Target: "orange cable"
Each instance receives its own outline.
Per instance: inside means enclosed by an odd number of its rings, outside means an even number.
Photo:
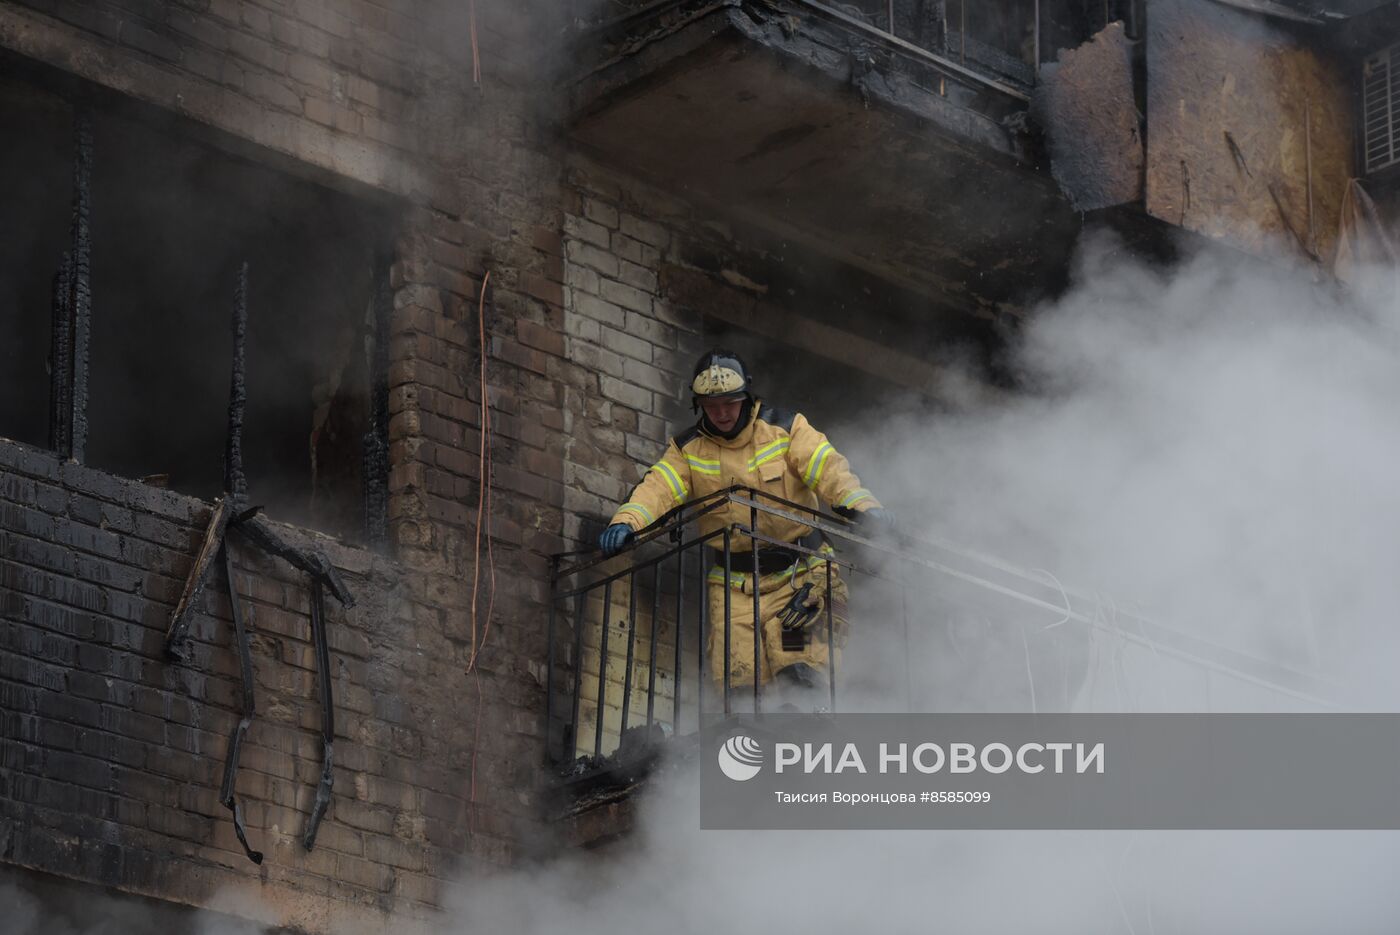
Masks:
[[[475,0],[468,0],[470,41],[472,57],[473,84],[479,88],[481,84],[481,73]]]
[[[487,351],[484,304],[490,276],[489,270],[484,275],[480,292],[478,312],[480,361],[479,408],[480,437],[478,466],[479,476],[478,508],[475,537],[472,598],[471,603],[471,650],[465,673],[472,675],[476,693],[476,700],[471,760],[468,817],[469,834],[475,834],[477,761],[480,741],[483,700],[483,693],[477,660],[489,634],[494,604],[495,581],[494,555],[490,534],[490,496],[491,492],[490,419],[486,366]],[[481,541],[484,526],[486,533],[488,562],[490,566],[490,587],[485,622],[478,642],[477,613],[480,577]]]
[[[474,573],[471,612],[471,649],[466,672],[473,672],[489,631],[494,602],[495,576],[493,549],[490,536],[491,488],[490,474],[492,468],[490,434],[490,415],[486,367],[487,348],[484,321],[484,303],[490,277],[489,270],[484,276],[479,298],[480,396],[480,414],[479,489],[474,556]],[[481,640],[477,639],[477,616],[482,530],[485,528],[491,588]]]

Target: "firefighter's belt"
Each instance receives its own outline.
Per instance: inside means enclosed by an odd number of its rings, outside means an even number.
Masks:
[[[794,549],[770,546],[757,549],[760,576],[776,574],[787,570],[804,558],[804,554]],[[795,542],[805,548],[816,550],[823,541],[820,533],[815,530]],[[752,558],[750,554],[732,559],[732,566],[735,571],[748,572],[752,567]]]
[[[760,576],[766,576],[779,573],[789,569],[798,561],[800,554],[794,550],[776,547],[758,549],[758,565]],[[748,572],[752,567],[752,557],[736,558],[733,564],[734,570]]]

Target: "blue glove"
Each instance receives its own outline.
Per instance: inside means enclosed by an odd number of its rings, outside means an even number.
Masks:
[[[636,533],[629,525],[622,523],[616,523],[611,525],[600,535],[598,544],[605,558],[617,555],[636,538]]]
[[[895,515],[891,511],[881,507],[874,507],[857,514],[857,518],[861,522],[869,525],[873,531],[889,533],[895,531],[897,524]]]

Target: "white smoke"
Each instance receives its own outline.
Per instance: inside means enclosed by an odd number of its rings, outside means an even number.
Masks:
[[[1400,393],[1400,346],[1393,292],[1341,291],[1298,274],[1205,253],[1168,272],[1146,268],[1099,241],[1082,252],[1071,293],[1035,314],[1016,355],[1033,392],[948,414],[877,419],[897,407],[880,407],[863,423],[825,427],[914,536],[957,542],[1032,570],[1081,618],[962,590],[957,607],[915,598],[907,650],[895,604],[874,582],[857,581],[844,706],[903,708],[906,658],[911,694],[926,709],[1312,710],[1308,700],[1174,660],[1114,634],[1132,632],[1128,610],[1223,649],[1311,674],[1318,697],[1345,709],[1395,710],[1394,670],[1400,651],[1391,620],[1400,595],[1399,429],[1391,410]],[[701,832],[695,779],[684,765],[650,784],[634,831],[602,852],[571,852],[543,865],[465,880],[443,920],[443,935],[650,932],[698,933],[1003,932],[1249,933],[1390,932],[1400,909],[1390,870],[1400,862],[1400,838],[1393,833],[1255,832]],[[25,935],[103,935],[152,929],[149,906],[118,900],[58,906],[8,884],[0,889],[0,930]],[[255,931],[255,925],[206,913],[183,920],[205,935]],[[921,573],[937,595],[938,575]]]
[[[1400,645],[1386,621],[1400,601],[1400,578],[1391,571],[1400,553],[1400,488],[1393,471],[1400,458],[1400,432],[1391,409],[1400,394],[1400,343],[1392,301],[1350,298],[1305,276],[1209,252],[1168,273],[1147,269],[1097,241],[1079,259],[1075,287],[1065,299],[1039,312],[1020,351],[1020,362],[1042,390],[1032,398],[929,423],[888,427],[863,443],[881,452],[879,479],[938,536],[1044,569],[1099,596],[1101,605],[1133,608],[1176,630],[1255,657],[1317,673],[1337,703],[1391,711],[1397,700],[1387,673]],[[1288,702],[1215,679],[1212,687],[1237,693],[1209,701],[1191,694],[1199,683],[1156,685],[1157,695],[1140,703],[1158,710],[1279,708]]]
[[[1400,393],[1400,351],[1392,296],[1349,298],[1305,275],[1205,253],[1166,273],[1143,266],[1101,240],[1083,251],[1069,295],[1036,313],[1016,354],[1036,392],[968,411],[877,424],[880,408],[863,424],[828,428],[905,527],[1044,570],[1079,613],[1110,624],[1108,636],[1043,609],[1027,608],[1008,623],[1004,601],[964,608],[964,621],[930,603],[913,607],[913,652],[906,652],[885,599],[858,593],[848,681],[867,688],[865,706],[899,702],[906,655],[915,698],[951,699],[962,711],[1025,708],[1033,669],[1068,646],[1060,695],[1039,704],[1076,710],[1311,710],[1312,703],[1216,673],[1210,677],[1137,646],[1129,664],[1111,631],[1116,609],[1127,609],[1230,650],[1313,674],[1326,701],[1364,710],[1393,710],[1400,553],[1400,431],[1393,410]],[[683,778],[654,783],[632,836],[605,854],[572,853],[546,866],[468,882],[447,926],[451,933],[778,932],[1316,932],[1391,932],[1400,902],[1386,870],[1400,859],[1400,839],[1389,833],[1196,832],[992,833],[701,833],[694,782]]]
[[[162,931],[192,935],[257,935],[266,930],[259,923],[236,917],[89,887],[80,893],[73,885],[37,875],[30,876],[18,871],[12,873],[13,879],[0,882],[0,931],[8,935],[132,935]],[[216,893],[214,903],[227,902],[229,908],[244,912],[264,909],[260,904],[250,907],[247,900],[224,900]]]

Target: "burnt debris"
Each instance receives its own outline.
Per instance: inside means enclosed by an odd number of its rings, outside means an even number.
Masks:
[[[345,606],[354,606],[353,597],[325,554],[290,543],[248,500],[241,445],[246,400],[245,347],[247,328],[248,265],[244,262],[238,272],[232,320],[233,349],[224,464],[224,495],[215,501],[203,541],[172,616],[167,633],[166,646],[168,655],[181,661],[187,657],[188,628],[218,558],[223,563],[239,661],[242,691],[242,713],[230,736],[220,797],[221,803],[232,813],[235,831],[249,859],[260,864],[264,855],[250,846],[234,787],[242,745],[255,713],[253,673],[248,627],[237,591],[229,532],[235,531],[252,546],[287,561],[311,577],[311,635],[317,660],[319,695],[322,708],[323,768],[312,813],[302,844],[310,851],[331,797],[334,725],[329,651],[325,623],[323,591],[327,589]]]
[[[240,719],[231,733],[220,794],[220,803],[232,813],[235,832],[249,859],[256,864],[262,864],[263,854],[249,846],[242,814],[235,792],[236,774],[243,742],[255,713],[254,679],[249,639],[235,582],[232,558],[228,545],[225,541],[221,548],[228,585],[231,616],[234,624],[239,662],[242,710]]]
[[[323,762],[312,811],[303,838],[304,847],[309,851],[313,848],[317,831],[329,805],[333,785],[334,739],[334,710],[330,677],[331,669],[325,622],[323,586],[319,580],[314,580],[311,587],[310,617],[318,675],[318,691],[321,703],[322,719],[321,729]]]
[[[233,348],[224,468],[224,489],[235,503],[241,506],[247,498],[247,484],[243,466],[241,440],[247,398],[245,376],[245,352],[247,325],[247,301],[248,265],[245,261],[238,270],[232,326]]]
[[[388,480],[389,472],[388,429],[388,334],[392,301],[387,258],[376,264],[375,290],[367,351],[367,369],[370,377],[369,414],[369,428],[363,438],[363,480],[366,542],[371,548],[382,549],[387,541]]]
[[[87,439],[87,409],[92,297],[91,284],[91,242],[90,227],[92,166],[94,151],[91,113],[80,109],[74,115],[74,160],[73,195],[69,250],[64,253],[54,284],[52,307],[49,442],[52,449],[63,458],[81,463],[84,459]]]

